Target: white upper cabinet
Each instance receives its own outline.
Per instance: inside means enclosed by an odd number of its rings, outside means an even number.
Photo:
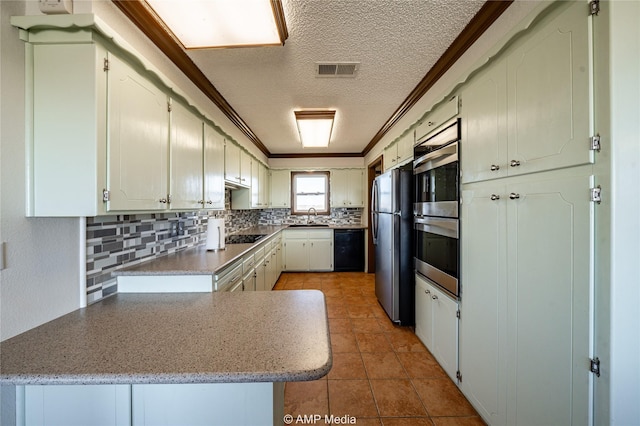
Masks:
[[[241,151],[240,147],[230,141],[226,141],[224,149],[225,166],[224,173],[225,181],[234,184],[241,184],[242,177],[240,171],[241,164],[240,163],[240,159]]]
[[[170,155],[171,164],[170,185],[170,209],[198,209],[204,207],[203,194],[203,121],[197,116],[179,103],[173,102],[171,110]]]
[[[221,210],[225,208],[224,175],[224,138],[215,130],[210,125],[204,125],[204,139],[203,143],[204,155],[204,192],[203,196],[204,208],[211,209]]]
[[[11,24],[21,29],[21,38],[27,42],[27,94],[31,99],[27,125],[34,130],[28,136],[30,160],[26,211],[28,216],[93,216],[131,212],[149,212],[211,208],[224,209],[224,140],[213,130],[205,117],[183,97],[179,89],[129,46],[119,42],[121,38],[103,26],[95,15],[69,15],[60,20],[58,16],[11,17]],[[232,175],[248,187],[246,162],[251,158],[235,145],[238,169]],[[202,130],[207,122],[206,142]]]
[[[461,145],[462,183],[506,176],[511,176],[584,164],[593,162],[593,153],[590,149],[591,60],[589,42],[591,38],[589,19],[581,2],[561,4],[562,11],[546,17],[536,32],[515,42],[499,61],[490,65],[462,89],[463,132]]]
[[[413,158],[414,132],[410,131],[401,136],[401,137],[385,148],[383,154],[383,163],[385,171],[404,164]]]
[[[453,96],[437,107],[421,120],[415,130],[415,141],[421,140],[432,132],[451,119],[458,115],[459,111],[459,100],[458,96]]]
[[[56,44],[53,39],[51,44],[38,44],[27,50],[27,56],[34,64],[32,85],[28,85],[33,103],[33,123],[28,123],[33,129],[32,138],[29,142],[32,154],[27,191],[27,216],[93,216],[104,213],[103,191],[106,187],[106,140],[107,74],[102,67],[108,53],[103,46],[93,43]],[[72,97],[75,102],[64,102]]]
[[[330,187],[331,207],[364,207],[364,169],[332,169],[331,174]]]
[[[108,180],[109,200],[106,207],[110,211],[157,210],[168,209],[168,164],[169,112],[167,95],[125,62],[113,55],[109,58],[108,85]]]
[[[291,171],[287,169],[288,170],[270,170],[270,201],[269,206],[272,208],[291,208]]]

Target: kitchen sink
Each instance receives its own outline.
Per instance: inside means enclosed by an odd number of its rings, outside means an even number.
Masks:
[[[294,228],[302,227],[306,228],[315,227],[329,227],[329,225],[327,224],[321,224],[312,223],[308,224],[293,224],[289,225],[289,227]]]

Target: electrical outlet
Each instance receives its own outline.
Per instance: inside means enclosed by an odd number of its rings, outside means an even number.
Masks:
[[[39,8],[42,13],[47,14],[73,14],[73,4],[72,0],[39,0]]]
[[[170,237],[176,237],[178,234],[178,226],[179,226],[178,222],[170,222]]]
[[[185,235],[184,221],[179,221],[178,224],[178,235],[183,236]]]

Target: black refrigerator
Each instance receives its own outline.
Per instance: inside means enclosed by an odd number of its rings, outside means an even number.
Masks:
[[[402,325],[414,325],[414,279],[413,256],[413,171],[409,168],[391,170],[375,178],[372,189],[371,226],[376,258],[375,285],[375,292],[378,300],[392,321]]]

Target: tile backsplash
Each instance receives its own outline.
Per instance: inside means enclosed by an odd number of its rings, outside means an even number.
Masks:
[[[276,225],[289,224],[306,221],[306,216],[290,216],[290,209],[230,210],[231,191],[226,190],[226,208],[222,211],[205,211],[88,217],[86,227],[86,281],[87,303],[92,303],[117,292],[116,278],[110,276],[112,272],[125,266],[130,266],[188,248],[197,246],[205,243],[208,218],[212,217],[225,219],[225,233],[231,234],[255,225]],[[361,224],[362,209],[331,208],[331,216],[317,216],[312,219],[318,223],[339,224]]]

